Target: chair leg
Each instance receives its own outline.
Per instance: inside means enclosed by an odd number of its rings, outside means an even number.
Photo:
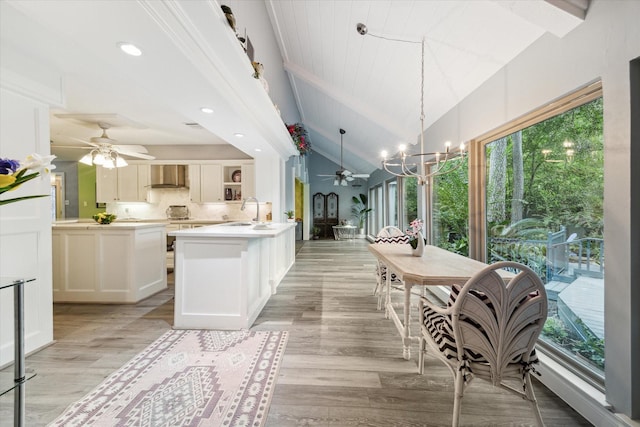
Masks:
[[[454,372],[455,379],[454,402],[453,416],[452,423],[452,427],[458,427],[459,423],[460,416],[461,410],[461,401],[463,396],[464,390],[464,375],[460,371]]]
[[[527,374],[525,379],[526,389],[525,393],[527,399],[532,407],[533,410],[536,417],[536,422],[538,427],[544,427],[544,423],[542,419],[533,388],[531,380],[529,375]]]
[[[419,374],[423,376],[424,368],[424,361],[425,347],[426,341],[422,335],[422,333],[421,333],[419,341],[418,354],[418,362]]]

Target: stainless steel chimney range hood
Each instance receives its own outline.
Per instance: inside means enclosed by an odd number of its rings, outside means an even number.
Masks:
[[[151,165],[151,188],[188,188],[188,165],[183,165],[172,164],[168,165]]]

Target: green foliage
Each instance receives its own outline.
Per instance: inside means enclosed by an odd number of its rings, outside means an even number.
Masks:
[[[359,228],[364,228],[364,223],[366,219],[367,215],[372,209],[367,207],[368,197],[364,194],[360,192],[359,197],[354,196],[352,197],[353,205],[351,211],[355,218],[358,220]]]
[[[433,223],[436,246],[467,256],[468,254],[468,158],[454,160],[450,166],[455,167],[457,162],[464,162],[458,169],[435,178],[434,195]]]
[[[586,338],[577,337],[573,337],[569,334],[567,326],[559,319],[555,317],[549,317],[546,321],[542,332],[543,336],[559,345],[559,346],[572,353],[580,356],[588,360],[599,368],[604,370],[605,365],[604,340],[598,338],[586,328],[583,328],[587,336]],[[576,323],[585,325],[579,318]]]

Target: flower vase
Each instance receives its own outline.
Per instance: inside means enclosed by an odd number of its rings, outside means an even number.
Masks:
[[[416,246],[414,249],[412,246],[412,256],[420,257],[423,255],[424,251],[424,239],[420,231],[419,233],[418,231],[416,240],[417,240]]]

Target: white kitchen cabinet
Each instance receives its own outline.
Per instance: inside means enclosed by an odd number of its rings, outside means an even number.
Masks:
[[[190,196],[191,201],[195,203],[199,203],[224,202],[222,182],[222,164],[189,164]]]
[[[255,169],[254,164],[243,164],[241,168],[242,172],[242,198],[251,197],[255,197]]]
[[[53,302],[128,303],[135,303],[167,288],[166,261],[166,232],[164,223],[137,223],[115,222],[109,225],[100,225],[92,223],[71,223],[53,224],[52,229],[53,259]]]
[[[147,164],[131,164],[127,167],[108,169],[100,166],[96,167],[96,201],[100,203],[104,203],[117,201],[122,202],[147,202],[150,179],[150,166]]]

